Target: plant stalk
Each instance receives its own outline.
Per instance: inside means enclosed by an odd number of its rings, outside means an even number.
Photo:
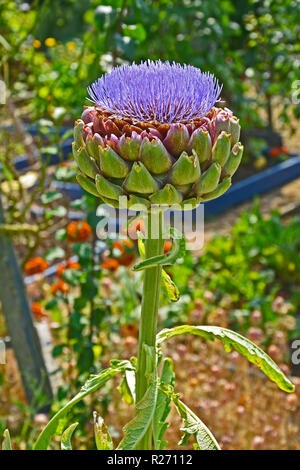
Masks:
[[[157,328],[157,319],[160,295],[161,275],[161,267],[148,268],[144,272],[144,284],[139,335],[138,356],[136,379],[136,404],[140,401],[144,395],[149,385],[147,377],[145,374],[146,368],[146,352],[143,344],[155,348]],[[163,211],[151,212],[149,210],[147,222],[147,237],[145,241],[145,259],[162,254],[164,247],[164,241],[162,236],[163,224]],[[152,450],[152,423],[137,446],[137,450]],[[156,238],[153,237],[153,228],[156,232]],[[156,364],[152,364],[153,368],[157,367]]]

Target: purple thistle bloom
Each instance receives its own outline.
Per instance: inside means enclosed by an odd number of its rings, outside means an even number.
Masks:
[[[156,121],[167,124],[192,121],[205,116],[219,99],[222,87],[211,73],[204,73],[192,66],[166,62],[148,60],[139,64],[126,65],[114,68],[111,73],[103,75],[87,89],[92,101],[115,118],[128,118],[137,122],[145,122]]]

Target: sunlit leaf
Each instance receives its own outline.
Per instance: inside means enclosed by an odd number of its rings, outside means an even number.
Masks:
[[[185,334],[191,334],[200,336],[208,340],[212,340],[217,339],[221,340],[226,351],[230,352],[233,347],[235,349],[244,356],[252,363],[256,365],[273,381],[278,385],[278,387],[287,392],[294,392],[294,386],[290,381],[283,373],[273,360],[261,349],[248,339],[233,331],[223,328],[215,326],[201,326],[183,325],[174,328],[162,330],[157,336],[157,344],[159,345],[164,341],[178,335]]]
[[[171,397],[166,394],[159,388],[158,393],[156,406],[153,421],[153,428],[154,446],[156,450],[160,450],[164,449],[167,444],[163,439],[165,432],[169,424],[166,421],[166,420],[171,409],[169,405],[171,401]],[[169,387],[173,390],[175,379],[174,368],[172,360],[169,358],[165,358],[160,379],[160,386],[165,387]]]
[[[10,435],[8,428],[7,430],[6,428],[3,434],[4,440],[3,438],[2,445],[2,450],[12,450]]]
[[[124,374],[120,385],[118,389],[124,401],[129,404],[134,404],[135,402],[135,371],[127,370],[126,370]]]
[[[94,412],[93,417],[94,415],[94,430],[96,446],[98,450],[113,450],[113,442],[111,437],[107,426],[106,426],[102,417],[98,416],[97,412]]]
[[[141,270],[158,266],[166,266],[174,264],[176,261],[184,255],[185,247],[184,239],[182,235],[175,228],[171,227],[169,229],[169,236],[164,238],[172,238],[173,242],[171,249],[168,253],[152,257],[142,261],[136,264],[133,268],[134,271],[139,271]]]
[[[125,435],[123,439],[120,443],[117,449],[120,450],[133,450],[144,435],[151,423],[154,413],[156,404],[157,394],[157,378],[153,378],[153,379],[143,397],[136,405],[135,409],[136,413],[135,417],[124,427],[124,431]]]
[[[61,450],[72,450],[71,440],[74,432],[77,426],[78,426],[78,422],[75,422],[66,429],[63,433],[61,439]]]
[[[163,268],[162,270],[162,282],[166,290],[168,297],[169,300],[173,302],[177,302],[178,301],[180,297],[180,293],[178,289],[178,288],[169,275]]]
[[[177,410],[179,414],[183,421],[183,428],[180,429],[184,434],[179,444],[182,445],[187,445],[189,438],[193,435],[197,444],[196,450],[221,450],[215,438],[211,432],[203,422],[198,418],[196,414],[191,411],[176,395],[173,395],[172,399]]]
[[[148,387],[143,396],[135,406],[135,417],[123,428],[125,435],[118,447],[119,450],[133,450],[145,434],[151,423],[155,411],[158,389],[157,371],[156,367],[157,357],[157,352],[155,348],[149,346],[144,343],[144,348],[146,359],[144,374],[148,384]]]
[[[111,361],[111,367],[104,370],[97,375],[93,376],[84,384],[79,393],[55,414],[40,434],[34,446],[34,450],[45,450],[48,448],[51,438],[55,433],[58,427],[72,407],[79,402],[85,397],[101,388],[109,380],[113,378],[113,377],[127,369],[132,370],[133,368],[132,364],[128,361]]]

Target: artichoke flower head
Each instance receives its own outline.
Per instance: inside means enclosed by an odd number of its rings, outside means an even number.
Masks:
[[[118,208],[121,196],[126,198],[128,208],[140,204],[148,208],[153,205],[159,206],[175,204],[184,209],[186,205],[196,207],[199,203],[213,199],[223,194],[231,186],[231,178],[239,166],[244,148],[239,141],[240,131],[239,121],[229,109],[214,106],[220,98],[221,87],[215,77],[192,66],[158,61],[147,61],[140,64],[125,65],[117,67],[94,82],[87,90],[93,105],[85,108],[80,119],[75,122],[74,132],[73,153],[79,169],[77,180],[84,189],[93,194],[102,198],[104,202]]]

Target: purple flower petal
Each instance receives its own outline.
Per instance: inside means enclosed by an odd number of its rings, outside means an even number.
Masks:
[[[90,100],[115,117],[120,118],[126,118],[142,122],[157,121],[161,123],[168,123],[189,122],[206,115],[218,100],[222,87],[211,73],[204,73],[192,66],[166,62],[148,60],[139,64],[126,65],[114,68],[109,74],[105,74],[91,85],[88,89]]]

